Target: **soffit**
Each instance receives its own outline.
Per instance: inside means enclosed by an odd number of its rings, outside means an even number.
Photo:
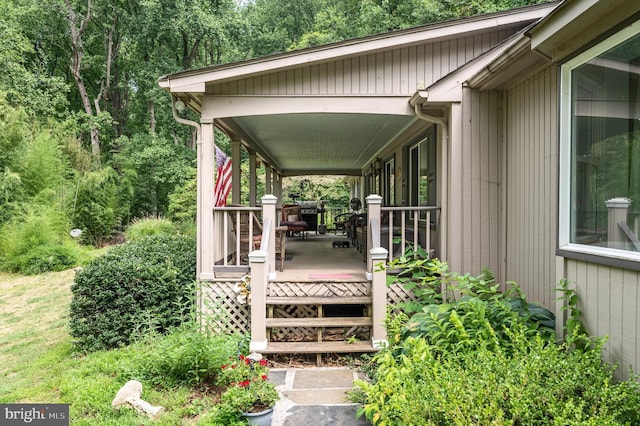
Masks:
[[[414,116],[400,115],[317,113],[249,116],[229,118],[218,121],[229,133],[239,136],[248,148],[257,152],[258,156],[281,171],[284,176],[317,175],[352,175],[359,176],[375,158],[377,152],[415,125],[420,124]]]

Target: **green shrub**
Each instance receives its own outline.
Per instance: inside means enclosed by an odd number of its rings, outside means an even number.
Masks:
[[[73,296],[70,315],[71,334],[76,340],[76,345],[83,351],[120,347],[127,344],[137,335],[152,330],[164,332],[188,319],[195,295],[194,283],[196,262],[195,239],[183,236],[152,236],[115,247],[102,256],[95,259],[76,275],[72,290]]]
[[[116,212],[116,193],[118,189],[116,172],[111,167],[105,167],[99,170],[86,173],[78,183],[75,207],[73,213],[73,225],[83,231],[82,237],[85,242],[96,247],[101,247],[104,241],[110,237],[117,221]]]
[[[549,310],[526,301],[525,297],[516,283],[510,282],[507,291],[501,292],[492,274],[486,270],[477,277],[449,272],[447,264],[436,259],[406,258],[394,265],[395,269],[399,267],[403,270],[396,279],[413,292],[417,300],[408,304],[400,304],[405,319],[400,327],[394,326],[397,336],[395,341],[400,342],[409,337],[422,337],[440,353],[475,350],[480,347],[499,348],[509,351],[511,345],[508,330],[516,326],[523,326],[526,334],[532,337],[540,334],[547,340],[555,340],[555,316]]]
[[[183,385],[188,386],[198,386],[204,384],[214,384],[223,364],[228,363],[230,358],[236,357],[243,337],[239,335],[221,334],[215,334],[202,330],[199,324],[195,321],[189,321],[166,335],[148,340],[148,351],[137,362],[140,376],[154,385],[166,388]]]
[[[177,231],[176,227],[169,219],[150,217],[139,219],[134,219],[124,233],[128,241],[137,240],[154,235],[175,235]]]
[[[4,270],[26,274],[37,274],[45,272],[63,270],[84,263],[87,259],[87,251],[75,243],[68,234],[69,228],[63,213],[51,207],[31,208],[26,214],[16,216],[12,221],[5,223],[0,232],[0,267]]]
[[[640,388],[636,378],[620,383],[612,382],[612,369],[601,361],[602,340],[594,348],[584,351],[570,350],[567,345],[556,345],[539,338],[529,338],[520,327],[512,333],[513,350],[511,356],[504,351],[480,347],[476,350],[456,353],[439,353],[422,338],[410,338],[405,341],[403,356],[394,356],[390,350],[379,353],[374,359],[378,368],[373,383],[357,382],[364,404],[360,410],[374,425],[469,425],[473,424],[510,425],[529,425],[640,424]]]

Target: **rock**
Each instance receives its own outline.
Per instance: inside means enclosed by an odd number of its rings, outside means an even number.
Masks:
[[[118,391],[112,403],[112,408],[120,408],[126,405],[130,406],[140,413],[145,414],[155,420],[164,410],[164,408],[160,406],[153,406],[147,402],[141,399],[142,389],[142,383],[136,380],[130,380]]]

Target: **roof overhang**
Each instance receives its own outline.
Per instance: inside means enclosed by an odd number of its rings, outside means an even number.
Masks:
[[[639,19],[640,9],[640,1],[632,0],[565,0],[550,14],[544,18],[530,30],[531,49],[556,62],[560,61],[580,50],[593,41],[613,30],[621,23]]]

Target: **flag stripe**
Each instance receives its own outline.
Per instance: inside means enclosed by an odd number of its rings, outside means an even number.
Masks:
[[[215,148],[216,154],[217,176],[214,188],[214,206],[219,207],[226,205],[226,200],[231,189],[231,181],[232,177],[231,164],[231,158],[229,157],[216,146]]]

